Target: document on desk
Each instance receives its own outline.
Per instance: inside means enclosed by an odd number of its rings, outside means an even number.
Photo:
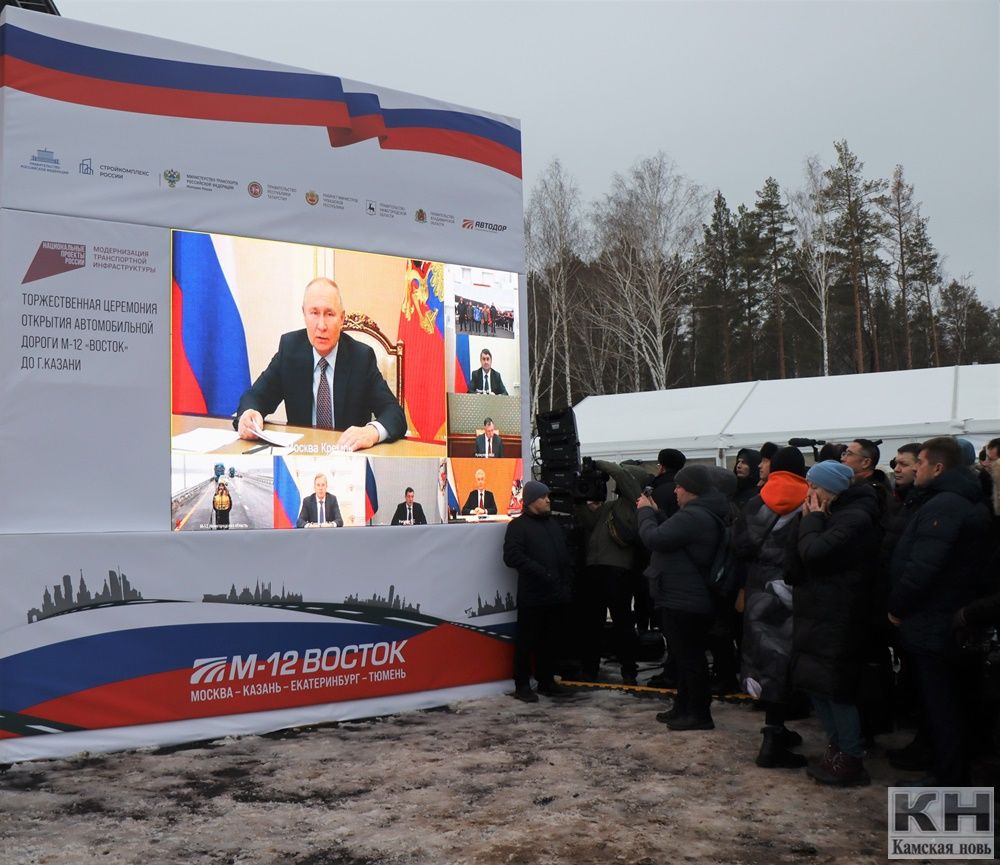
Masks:
[[[289,447],[298,441],[302,438],[304,434],[283,432],[272,430],[262,430],[256,427],[253,432],[261,440],[277,447]]]
[[[238,440],[239,436],[235,430],[217,429],[200,427],[188,432],[172,436],[171,447],[175,450],[207,453],[229,445]]]

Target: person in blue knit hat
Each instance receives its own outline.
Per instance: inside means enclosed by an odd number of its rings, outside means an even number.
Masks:
[[[786,560],[786,583],[793,586],[793,622],[792,655],[789,667],[790,684],[808,693],[829,740],[821,763],[809,767],[806,772],[819,783],[842,786],[864,785],[871,782],[863,764],[863,740],[856,698],[865,657],[866,635],[881,536],[879,509],[875,491],[868,483],[853,483],[854,471],[846,465],[829,459],[812,466],[805,476],[810,488],[803,506],[796,545]]]

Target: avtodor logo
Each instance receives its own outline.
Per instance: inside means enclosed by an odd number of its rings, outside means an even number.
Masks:
[[[224,681],[229,665],[229,658],[219,657],[196,659],[193,665],[193,670],[190,680],[190,685],[208,684]]]
[[[462,219],[462,229],[481,231],[492,233],[501,233],[507,231],[507,225],[480,220]]]

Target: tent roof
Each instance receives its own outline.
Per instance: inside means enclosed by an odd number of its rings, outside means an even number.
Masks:
[[[747,382],[639,393],[588,397],[574,408],[582,454],[596,457],[653,459],[662,447],[675,447],[691,457],[712,457],[744,446],[757,447],[765,441],[786,442],[792,437],[808,437],[841,442],[858,437],[916,442],[938,434],[969,434],[986,437],[1000,434],[1000,364],[992,364],[837,376]]]

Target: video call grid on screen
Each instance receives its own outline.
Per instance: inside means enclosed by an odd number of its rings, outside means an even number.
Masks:
[[[520,512],[520,430],[488,428],[509,442],[498,458],[488,460],[489,475],[504,487],[496,491],[497,515],[470,517],[461,511],[476,485],[475,471],[464,467],[486,432],[474,408],[470,423],[468,401],[481,398],[485,422],[503,392],[513,402],[520,397],[518,274],[461,265],[262,239],[176,230],[172,232],[172,375],[171,528],[175,531],[436,524],[479,519],[505,519]],[[241,399],[288,344],[313,354],[302,305],[307,285],[318,279],[332,280],[340,291],[345,315],[342,334],[372,350],[378,375],[402,411],[406,432],[373,448],[349,453],[337,449],[338,433],[315,428],[312,385],[305,372],[309,416],[307,425],[300,405],[291,425],[284,400],[265,419],[266,432],[297,436],[288,446],[239,438],[233,422]],[[449,406],[456,394],[465,395],[460,445],[450,436]],[[337,354],[349,369],[352,356],[339,346]],[[338,405],[338,377],[334,377],[333,404]]]

